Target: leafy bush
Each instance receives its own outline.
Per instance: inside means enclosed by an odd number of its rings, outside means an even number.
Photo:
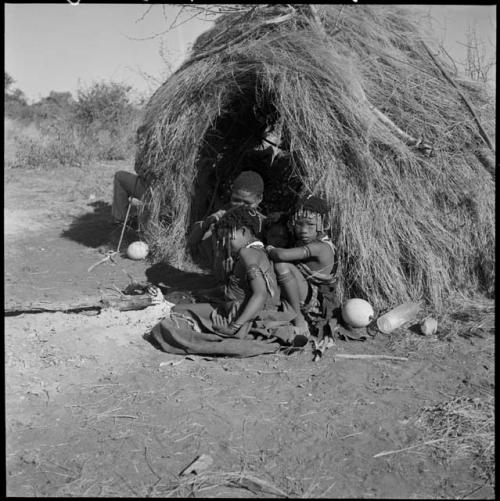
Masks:
[[[37,102],[31,105],[33,120],[38,124],[42,126],[47,123],[65,123],[66,126],[70,125],[73,121],[73,116],[75,112],[75,101],[70,92],[61,92],[51,91],[49,95],[41,99]]]
[[[133,105],[129,97],[131,87],[116,82],[98,82],[85,89],[78,89],[76,101],[69,92],[52,92],[32,105],[28,104],[21,90],[11,88],[15,80],[5,72],[5,100],[6,118],[10,120],[10,132],[4,136],[8,154],[5,158],[6,166],[27,169],[71,165],[81,166],[93,160],[125,160],[133,157],[135,150],[135,132],[139,119],[140,109]]]
[[[112,130],[124,126],[128,120],[133,116],[134,109],[128,97],[131,87],[115,82],[96,82],[87,89],[79,89],[77,93],[77,100],[75,108],[75,116],[79,123],[88,126],[98,124],[102,127]]]
[[[79,89],[74,109],[74,115],[75,123],[93,146],[97,157],[104,160],[112,160],[125,159],[133,155],[135,144],[135,131],[138,121],[138,110],[130,101],[129,94],[132,88],[124,84],[113,82],[96,82],[86,89]]]
[[[24,94],[20,89],[11,88],[15,82],[14,78],[6,72],[4,72],[4,113],[6,118],[12,118],[26,122],[30,121],[32,117],[31,111]]]

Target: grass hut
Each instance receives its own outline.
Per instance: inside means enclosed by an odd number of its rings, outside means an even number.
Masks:
[[[212,29],[198,37],[188,59],[150,98],[139,136],[136,169],[153,179],[146,207],[145,234],[156,261],[165,260],[181,268],[186,259],[185,234],[191,223],[211,212],[214,198],[226,195],[227,183],[241,171],[242,150],[259,143],[266,127],[278,130],[288,161],[274,163],[262,174],[266,183],[265,211],[283,208],[302,191],[325,195],[330,205],[331,232],[339,257],[337,291],[340,297],[365,297],[380,309],[411,299],[424,299],[439,309],[446,294],[457,289],[492,293],[494,280],[494,152],[492,144],[494,113],[491,99],[478,84],[450,79],[450,68],[437,57],[412,20],[415,14],[400,6],[336,5],[248,5],[247,10],[220,16]]]

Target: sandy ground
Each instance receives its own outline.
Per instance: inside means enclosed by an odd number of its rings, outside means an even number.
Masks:
[[[292,497],[455,498],[494,498],[494,490],[471,473],[471,457],[437,460],[418,421],[423,408],[463,394],[477,397],[494,392],[494,337],[463,339],[439,334],[426,338],[407,328],[363,342],[337,342],[319,362],[313,363],[310,348],[290,355],[276,354],[245,359],[184,357],[159,352],[142,338],[163,315],[160,308],[153,307],[140,311],[120,312],[108,309],[97,315],[56,313],[26,314],[5,317],[6,474],[8,496],[277,497],[280,492]],[[150,264],[119,258],[117,264],[105,263],[88,274],[87,267],[99,260],[110,231],[108,222],[112,173],[123,165],[105,163],[87,171],[36,173],[7,175],[5,195],[5,307],[43,301],[68,303],[102,298],[113,284],[122,289],[130,281],[125,271],[141,281],[151,276]],[[380,354],[407,357],[408,361],[335,359],[335,353]],[[178,474],[202,453],[213,459],[207,470],[186,478]],[[266,482],[268,491],[243,481],[247,474]],[[182,272],[172,273],[164,278],[182,286]],[[382,451],[399,451],[378,458]]]

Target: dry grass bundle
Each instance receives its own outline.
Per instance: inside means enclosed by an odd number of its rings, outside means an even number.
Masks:
[[[489,485],[495,486],[495,413],[493,396],[485,398],[472,398],[461,396],[425,409],[424,408],[416,423],[426,431],[426,440],[433,441],[432,446],[436,457],[440,460],[453,462],[460,459],[471,458],[471,471]]]
[[[478,296],[472,297],[467,297],[462,294],[454,294],[447,300],[445,308],[447,312],[441,316],[439,320],[439,329],[440,337],[452,338],[458,335],[465,338],[494,336],[495,332],[495,302],[493,300]]]
[[[146,235],[154,256],[180,266],[185,259],[185,228],[210,210],[214,197],[224,195],[223,187],[241,171],[242,150],[257,145],[267,126],[277,128],[290,161],[273,164],[273,170],[262,171],[268,193],[277,193],[275,200],[294,201],[297,184],[305,191],[325,194],[331,207],[332,237],[339,254],[338,297],[367,296],[377,308],[411,299],[424,298],[440,309],[444,295],[457,288],[492,292],[494,280],[494,182],[482,162],[485,143],[472,117],[456,90],[446,81],[425,48],[409,13],[398,6],[319,5],[317,12],[306,6],[253,6],[243,18],[241,12],[221,17],[212,30],[198,39],[189,60],[157,90],[148,103],[135,168],[153,178],[145,221]],[[372,105],[389,117],[405,133],[419,138],[423,133],[435,148],[436,156],[429,158],[417,150],[374,114]],[[477,108],[490,135],[495,118],[485,95],[462,85],[463,92]],[[275,208],[269,199],[263,209]],[[266,116],[266,125],[259,121],[259,114]]]
[[[204,472],[200,474],[182,477],[178,480],[167,485],[156,485],[153,489],[164,497],[196,497],[202,493],[224,487],[244,489],[258,495],[267,496],[271,496],[279,498],[285,498],[292,497],[269,482],[253,475],[243,472]]]

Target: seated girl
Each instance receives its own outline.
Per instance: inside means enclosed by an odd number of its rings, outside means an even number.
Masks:
[[[327,203],[319,197],[310,196],[299,200],[290,221],[295,241],[292,248],[275,247],[271,245],[267,246],[268,255],[275,263],[275,270],[284,298],[288,301],[295,312],[296,316],[293,322],[300,333],[307,336],[309,332],[308,324],[304,316],[305,312],[318,306],[318,286],[323,285],[331,285],[335,279],[333,273],[335,262],[335,256],[333,244],[326,234],[327,226]]]
[[[249,333],[251,329],[259,331],[264,338],[271,340],[272,336],[266,336],[266,312],[277,312],[274,316],[275,323],[286,322],[291,326],[289,321],[294,314],[289,312],[285,315],[278,312],[280,301],[280,293],[272,263],[269,260],[263,244],[256,236],[260,229],[261,223],[259,215],[255,209],[240,206],[226,211],[216,224],[214,229],[219,244],[226,251],[228,260],[233,262],[224,287],[224,303],[216,307],[208,303],[183,304],[175,306],[172,310],[170,318],[164,320],[153,329],[152,334],[163,350],[173,353],[226,354],[245,356],[259,352],[272,352],[279,348],[279,344],[256,341]],[[220,342],[229,339],[248,340],[248,343],[262,343],[249,345]],[[200,334],[193,336],[193,331]]]

